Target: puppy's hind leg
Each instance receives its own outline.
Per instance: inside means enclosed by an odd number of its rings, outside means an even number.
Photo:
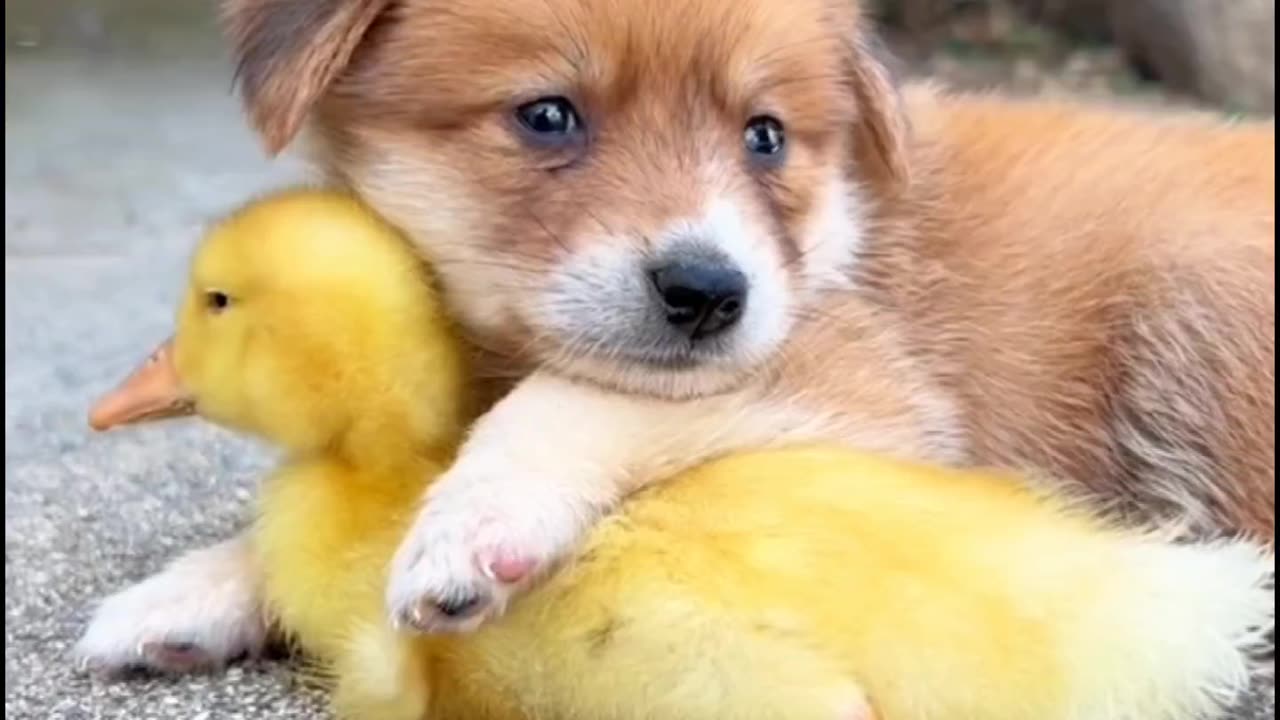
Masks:
[[[87,629],[73,650],[81,665],[93,672],[110,676],[130,669],[143,669],[172,674],[217,668],[238,657],[259,654],[267,641],[268,625],[262,606],[259,568],[247,536],[242,536],[184,555],[160,572],[105,599],[97,607]]]

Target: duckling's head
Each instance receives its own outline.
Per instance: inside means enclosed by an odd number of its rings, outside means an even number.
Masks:
[[[196,250],[173,337],[124,383],[97,403],[89,420],[96,429],[194,412],[225,426],[254,433],[295,452],[335,450],[384,459],[408,451],[452,448],[464,423],[465,376],[460,349],[422,263],[400,235],[351,196],[331,191],[292,190],[254,201],[215,225]]]

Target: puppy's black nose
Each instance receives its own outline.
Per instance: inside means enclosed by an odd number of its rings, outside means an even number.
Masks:
[[[746,277],[737,270],[718,263],[686,262],[667,265],[651,271],[651,279],[661,301],[669,324],[695,340],[705,338],[727,330],[739,321],[745,308],[748,286]]]

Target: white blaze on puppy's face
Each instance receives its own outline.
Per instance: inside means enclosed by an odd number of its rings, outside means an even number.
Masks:
[[[532,325],[565,341],[552,361],[564,372],[635,391],[666,396],[682,396],[734,386],[747,371],[769,360],[790,330],[793,289],[776,244],[767,231],[769,222],[751,218],[748,205],[726,195],[707,202],[703,211],[692,217],[675,219],[650,235],[639,236],[631,243],[624,237],[591,238],[561,265],[550,271],[528,314]],[[727,329],[695,340],[687,328],[670,321],[671,310],[656,277],[672,268],[733,284],[739,297],[723,298],[736,318]]]
[[[408,233],[433,263],[454,310],[479,341],[592,382],[643,395],[686,396],[729,389],[756,375],[784,346],[793,319],[808,312],[817,290],[845,281],[860,234],[854,175],[854,127],[864,115],[849,75],[849,30],[826,0],[802,0],[784,17],[762,0],[686,4],[524,0],[500,3],[411,2],[389,12],[316,108],[319,151],[368,201]]]

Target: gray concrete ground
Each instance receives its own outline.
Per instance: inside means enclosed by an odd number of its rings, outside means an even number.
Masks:
[[[260,189],[295,178],[298,168],[266,161],[238,115],[227,66],[205,34],[172,42],[127,43],[129,52],[106,52],[100,47],[68,53],[28,37],[7,49],[5,71],[5,717],[13,720],[322,718],[315,696],[296,688],[287,666],[265,662],[241,667],[224,676],[176,680],[140,679],[112,685],[91,680],[76,671],[67,655],[95,599],[147,575],[184,550],[224,537],[245,522],[250,489],[266,458],[258,448],[194,422],[93,437],[84,421],[88,401],[118,379],[167,332],[189,251],[203,223]]]

